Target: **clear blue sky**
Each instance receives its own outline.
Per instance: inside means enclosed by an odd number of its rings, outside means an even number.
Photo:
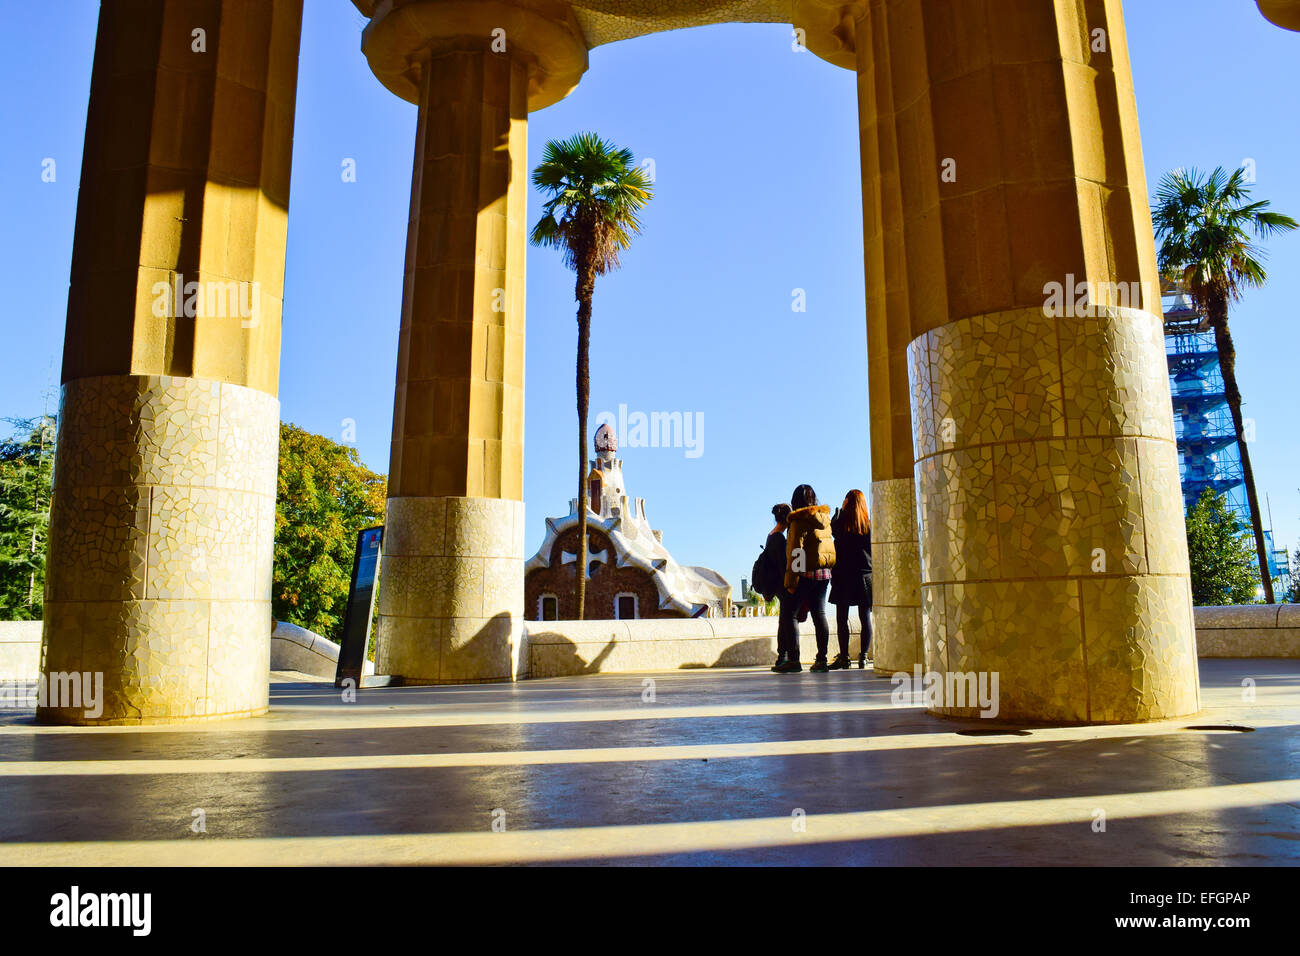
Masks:
[[[530,119],[530,167],[545,141],[590,128],[655,161],[658,192],[623,271],[598,282],[593,333],[592,410],[677,411],[704,416],[702,455],[688,458],[684,449],[625,449],[628,493],[646,498],[648,515],[680,562],[713,566],[738,586],[769,527],[768,508],[805,480],[835,504],[849,487],[869,488],[861,218],[855,93],[852,74],[791,49],[787,26],[735,24],[663,34],[598,48],[576,93]],[[358,50],[362,17],[344,0],[306,0],[295,137],[280,393],[283,419],[340,440],[344,419],[355,419],[359,454],[376,471],[387,467],[415,110],[379,86]],[[0,380],[0,416],[36,415],[47,383],[58,381],[79,174],[98,2],[82,0],[42,4],[0,0],[0,119],[6,132],[0,172],[5,227],[0,235],[0,276],[8,303],[0,330],[7,354]],[[1125,7],[1150,185],[1170,167],[1257,164],[1257,196],[1300,218],[1300,120],[1295,73],[1300,37],[1268,25],[1250,4],[1215,0],[1128,0]],[[1300,447],[1295,440],[1300,234],[1270,244],[1272,281],[1233,311],[1241,380],[1258,438],[1252,449],[1261,496],[1269,494],[1279,541],[1293,547],[1300,536]],[[552,251],[528,250],[525,489],[532,551],[541,542],[545,516],[565,513],[574,485],[573,281]],[[816,372],[817,411],[797,397],[814,377],[789,372],[791,355]],[[341,182],[343,159],[356,159],[358,182]],[[41,182],[42,159],[58,163],[55,183]],[[791,312],[791,294],[806,289],[807,312]]]

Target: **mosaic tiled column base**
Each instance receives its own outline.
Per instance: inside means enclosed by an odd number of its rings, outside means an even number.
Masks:
[[[999,674],[999,719],[1081,723],[1146,721],[1195,713],[1199,708],[1195,643],[1179,474],[1160,317],[1126,308],[1099,308],[1095,316],[1050,317],[1032,308],[962,319],[918,337],[909,347],[915,434],[925,666],[928,672]],[[933,713],[973,717],[979,710],[947,698]]]
[[[95,716],[83,706],[46,706],[66,702],[43,699],[36,713],[40,722],[72,724],[140,724],[254,715],[267,710],[279,404],[273,396],[251,388],[199,379],[161,376],[106,376],[71,380],[63,386],[49,545],[41,674],[103,674],[102,712]]]
[[[523,556],[525,527],[523,502],[505,499],[472,497],[389,498],[381,567],[380,618],[376,660],[377,673],[392,675],[407,684],[450,684],[511,680],[521,676],[524,599]]]
[[[887,678],[897,672],[910,672],[923,658],[920,597],[919,547],[916,523],[914,481],[911,477],[872,482],[873,628],[872,651],[875,675]]]

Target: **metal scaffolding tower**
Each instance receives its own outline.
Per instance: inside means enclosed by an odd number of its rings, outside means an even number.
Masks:
[[[1189,296],[1178,290],[1165,290],[1163,297],[1166,349],[1185,510],[1194,504],[1208,487],[1223,494],[1227,504],[1246,528],[1252,527],[1239,450],[1224,387],[1214,333],[1203,315],[1193,309]],[[1282,588],[1288,588],[1291,574],[1287,548],[1274,546],[1271,529],[1264,531],[1271,575],[1282,578]]]

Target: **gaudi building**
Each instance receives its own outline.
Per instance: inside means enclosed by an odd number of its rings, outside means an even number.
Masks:
[[[731,611],[732,585],[711,568],[679,564],[664,546],[660,531],[653,529],[646,515],[645,500],[627,495],[616,433],[606,422],[597,429],[594,440],[596,455],[587,478],[589,494],[587,531],[589,543],[584,619],[617,619],[727,617]],[[525,613],[527,620],[550,621],[576,618],[577,598],[575,593],[579,536],[579,501],[571,498],[567,515],[545,519],[546,534],[538,550],[524,565]]]
[[[528,115],[564,98],[582,79],[591,47],[657,31],[730,21],[792,23],[794,41],[858,79],[878,616],[877,668],[1000,672],[1004,718],[1072,722],[1140,721],[1189,713],[1199,708],[1189,581],[1151,224],[1120,1],[1103,0],[354,0],[368,20],[360,45],[380,83],[419,107],[397,375],[379,640],[380,670],[415,681],[507,680],[517,675],[525,616],[522,478]],[[281,311],[301,0],[116,0],[102,5],[93,71],[68,308],[42,671],[104,673],[103,724],[253,715],[266,709]],[[1047,288],[1156,289],[1140,302],[1096,298],[1085,312],[1046,308]],[[1300,30],[1297,0],[1258,0],[1262,12],[1279,25]],[[81,713],[41,707],[44,722],[82,722]]]

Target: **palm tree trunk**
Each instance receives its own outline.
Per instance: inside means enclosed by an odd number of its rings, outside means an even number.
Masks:
[[[1241,397],[1235,373],[1235,348],[1228,328],[1226,299],[1221,295],[1213,295],[1208,304],[1208,316],[1214,332],[1220,367],[1239,449],[1248,504],[1250,511],[1263,590],[1266,605],[1275,603],[1272,579],[1269,573],[1267,551],[1262,525],[1262,515],[1259,507],[1241,412]]]
[[[579,264],[576,294],[579,304],[577,316],[578,326],[578,347],[576,377],[577,406],[579,427],[578,511],[579,515],[579,538],[576,567],[576,592],[577,620],[583,620],[585,615],[586,577],[588,562],[587,518],[588,506],[587,467],[587,423],[589,407],[589,357],[590,329],[595,271],[589,263],[584,262]]]

